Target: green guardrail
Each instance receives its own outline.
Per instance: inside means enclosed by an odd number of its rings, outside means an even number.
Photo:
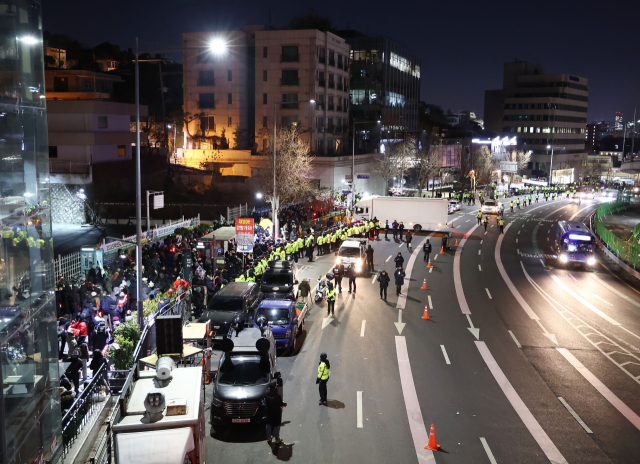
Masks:
[[[638,235],[640,235],[640,224],[636,225],[632,235],[628,241],[622,240],[605,227],[601,220],[606,216],[625,210],[629,204],[629,199],[619,196],[616,202],[599,205],[596,211],[595,223],[596,231],[601,240],[617,255],[636,269],[640,269],[640,246],[638,243]]]

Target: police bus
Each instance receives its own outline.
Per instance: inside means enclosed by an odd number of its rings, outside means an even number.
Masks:
[[[558,224],[556,241],[555,243],[559,261],[562,263],[572,263],[576,266],[585,265],[592,267],[596,264],[595,249],[595,240],[590,231],[583,223],[574,221],[559,221]]]

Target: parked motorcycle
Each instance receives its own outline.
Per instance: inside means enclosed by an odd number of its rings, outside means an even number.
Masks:
[[[326,295],[327,288],[327,284],[326,280],[322,278],[322,276],[321,275],[318,279],[318,283],[316,287],[315,297],[314,300],[316,304],[318,304],[323,301]]]

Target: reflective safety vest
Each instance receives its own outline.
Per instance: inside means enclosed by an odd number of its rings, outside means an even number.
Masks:
[[[285,250],[286,254],[292,254],[294,250],[293,249],[293,245],[291,243],[287,243],[286,247],[285,245]]]
[[[239,276],[241,277],[236,278],[236,282],[245,282],[246,280],[244,275]]]
[[[489,220],[488,217],[484,217],[483,221],[484,223],[488,223]]]
[[[317,241],[317,245],[322,245],[323,243],[323,237],[322,235],[318,237]]]
[[[280,257],[283,262],[286,258],[286,254],[284,250],[283,249],[280,253]]]
[[[499,221],[499,225],[502,226],[504,226],[504,220],[500,219]]]
[[[477,218],[481,219],[482,217],[482,213],[480,210],[477,215]]]
[[[296,241],[296,246],[297,250],[303,248],[304,244],[304,242],[302,238],[298,238]]]
[[[512,207],[514,206],[514,202],[512,200],[510,203],[511,208]]]
[[[335,243],[337,238],[338,232],[336,231],[335,233],[331,235],[331,242],[334,243]]]
[[[255,277],[247,277],[246,280],[248,282],[255,282]]]
[[[520,199],[518,198],[516,202],[519,206],[520,203]]]
[[[330,371],[326,364],[327,363],[321,362],[318,368],[318,378],[321,380],[328,380]]]
[[[336,297],[336,290],[335,288],[331,290],[328,290],[327,293],[327,300],[330,301],[335,301]]]
[[[312,236],[309,236],[306,240],[305,246],[308,247],[310,247],[312,244]]]

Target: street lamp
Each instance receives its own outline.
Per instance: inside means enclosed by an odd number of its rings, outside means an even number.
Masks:
[[[554,146],[552,145],[547,145],[547,149],[551,149],[551,153],[550,170],[548,184],[548,186],[551,186],[552,180],[552,172],[553,160],[554,148],[563,149],[565,149],[565,147]]]
[[[212,53],[216,55],[220,55],[224,54],[227,50],[227,43],[221,38],[216,38],[211,41],[210,45],[210,49]]]
[[[263,194],[259,192],[257,194],[256,192],[256,197],[257,199],[261,199],[263,198]]]

